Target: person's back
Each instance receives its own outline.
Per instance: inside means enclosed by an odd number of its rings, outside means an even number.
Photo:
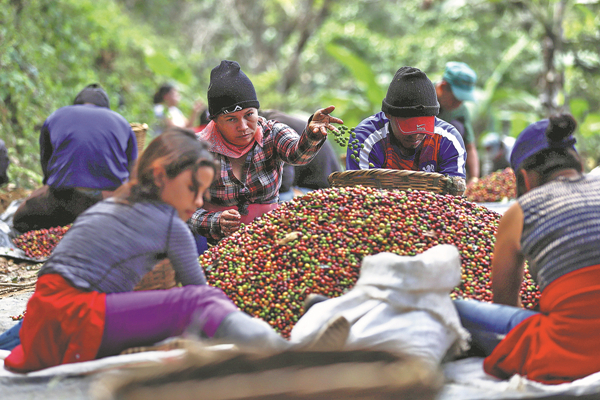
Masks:
[[[491,269],[493,304],[456,300],[455,303],[463,324],[472,334],[473,342],[485,351],[484,372],[505,379],[517,374],[542,383],[555,384],[572,381],[600,371],[600,348],[596,335],[600,327],[600,310],[597,305],[600,294],[600,255],[597,244],[600,239],[600,179],[583,174],[582,161],[574,146],[576,141],[573,135],[577,125],[573,117],[567,113],[532,123],[522,131],[516,140],[511,156],[511,166],[516,175],[518,199],[503,215],[498,226]],[[531,274],[539,285],[540,297],[535,311],[521,307],[525,302],[520,292],[525,270],[526,260]],[[527,298],[528,307],[533,307],[532,299]]]
[[[95,205],[79,216],[40,271],[40,276],[51,273],[57,273],[68,279],[75,287],[107,293],[131,291],[139,281],[155,264],[158,256],[168,258],[178,274],[178,278],[184,285],[191,284],[206,283],[199,269],[190,269],[189,265],[196,265],[197,254],[188,250],[195,248],[192,235],[185,222],[180,219],[172,206],[158,201],[137,202],[129,204],[116,201],[111,198]],[[85,245],[89,237],[94,237],[94,245]]]
[[[138,155],[136,136],[127,120],[117,113],[110,110],[109,96],[99,84],[91,84],[79,92],[71,106],[62,107],[49,116],[44,123],[40,135],[40,163],[44,175],[43,186],[35,190],[17,209],[13,218],[13,227],[20,232],[67,225],[73,222],[78,215],[99,201],[112,195],[113,191],[128,179]]]
[[[304,166],[295,167],[295,175],[294,186],[313,190],[326,188],[330,187],[328,179],[329,175],[333,173],[341,170],[340,164],[332,144],[328,141],[326,141],[320,151],[310,163]]]
[[[534,189],[520,197],[518,201],[523,211],[524,220],[523,231],[521,239],[522,251],[528,260],[530,273],[534,276],[541,290],[558,278],[578,269],[600,264],[600,248],[597,243],[600,236],[600,178],[584,175],[576,178],[561,178]]]
[[[42,166],[44,174],[44,183],[56,188],[70,188],[79,187],[103,190],[114,190],[127,180],[134,162],[137,157],[137,148],[134,134],[128,122],[119,114],[106,108],[89,104],[65,106],[56,111],[45,121],[40,140]]]

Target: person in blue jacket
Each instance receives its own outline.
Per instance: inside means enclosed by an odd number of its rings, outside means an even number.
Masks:
[[[73,222],[80,213],[110,195],[129,178],[131,170],[138,156],[136,136],[127,120],[119,114],[111,110],[107,93],[97,84],[92,84],[85,87],[76,97],[73,105],[62,107],[50,115],[43,124],[40,136],[40,158],[43,175],[43,186],[34,191],[19,207],[13,216],[13,227],[20,232],[67,225]]]
[[[387,94],[382,103],[382,111],[363,120],[354,130],[355,138],[351,137],[348,146],[346,162],[346,170],[354,170],[376,168],[434,172],[450,176],[462,181],[464,187],[466,154],[464,142],[459,132],[450,124],[436,117],[440,108],[434,86],[425,73],[416,68],[405,66],[398,70],[388,88]]]

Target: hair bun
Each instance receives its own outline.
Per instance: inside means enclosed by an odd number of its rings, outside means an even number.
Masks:
[[[561,142],[566,138],[573,134],[577,126],[577,123],[572,115],[564,113],[562,114],[554,115],[549,118],[549,124],[545,132],[549,142]]]

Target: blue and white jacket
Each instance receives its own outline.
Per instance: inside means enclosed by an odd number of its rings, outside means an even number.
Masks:
[[[412,156],[404,156],[400,150],[399,146],[391,131],[389,121],[382,111],[374,115],[363,120],[354,130],[357,142],[352,147],[352,137],[349,143],[347,152],[346,169],[351,170],[378,168],[410,170],[430,172],[435,172],[446,175],[466,178],[465,168],[466,152],[463,140],[459,132],[450,124],[440,119],[435,118],[435,133],[427,134]]]

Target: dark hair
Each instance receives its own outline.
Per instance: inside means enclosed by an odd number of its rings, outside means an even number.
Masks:
[[[581,158],[572,147],[572,142],[569,146],[565,146],[565,139],[572,135],[577,127],[577,123],[571,114],[559,114],[549,117],[549,124],[545,132],[549,147],[540,151],[525,159],[522,163],[520,169],[536,172],[540,178],[540,184],[546,184],[550,179],[551,175],[558,171],[568,169],[574,169],[580,173],[583,171]],[[524,179],[521,173],[517,173],[517,192],[519,196],[526,192]]]
[[[171,127],[151,141],[138,160],[130,182],[118,189],[114,196],[119,200],[127,202],[134,202],[148,200],[160,200],[160,188],[155,184],[154,168],[162,165],[168,178],[174,178],[186,170],[192,169],[193,184],[197,191],[200,185],[195,180],[196,172],[200,167],[207,166],[212,168],[216,178],[219,167],[217,162],[210,151],[207,143],[196,138],[194,132],[185,128]]]
[[[166,83],[162,85],[161,85],[153,97],[153,103],[156,104],[162,103],[164,100],[164,96],[176,87],[172,84]]]
[[[73,104],[76,105],[90,103],[99,106],[99,107],[110,108],[110,103],[108,95],[101,85],[94,83],[88,85],[78,93],[74,100]]]
[[[206,125],[211,122],[209,113],[208,108],[204,108],[200,114],[199,117],[199,125]]]

